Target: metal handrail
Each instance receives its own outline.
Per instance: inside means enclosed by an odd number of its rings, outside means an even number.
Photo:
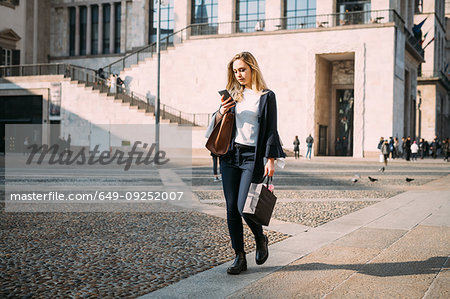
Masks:
[[[144,46],[109,64],[103,67],[106,73],[110,74],[113,73],[118,73],[127,67],[131,66],[132,64],[136,64],[140,61],[144,60],[145,58],[152,57],[153,53],[156,53],[156,41],[154,43]],[[161,50],[166,50],[169,45],[173,45],[175,41],[178,43],[182,43],[184,38],[183,33],[185,33],[192,27],[189,25],[184,28],[170,34],[160,39],[160,44]],[[177,40],[178,34],[179,36]]]
[[[53,63],[51,64],[36,64],[26,65],[0,66],[0,78],[11,76],[30,76],[53,75],[62,75],[67,78],[74,80],[93,88],[121,100],[126,103],[130,103],[130,106],[136,106],[140,109],[144,109],[147,113],[155,113],[155,107],[154,102],[147,97],[117,86],[117,90],[111,90],[107,79],[102,77],[93,69],[68,64],[58,63]],[[184,125],[193,126],[209,126],[210,114],[202,113],[186,113],[162,103],[160,108],[161,118]]]

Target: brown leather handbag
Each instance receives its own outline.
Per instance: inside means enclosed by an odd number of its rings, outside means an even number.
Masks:
[[[220,156],[226,154],[228,150],[230,144],[234,122],[235,117],[233,112],[227,111],[223,116],[220,122],[217,123],[208,139],[206,144],[206,148],[214,154]]]

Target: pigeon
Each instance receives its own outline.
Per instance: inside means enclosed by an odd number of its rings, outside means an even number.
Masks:
[[[379,180],[375,178],[373,178],[369,176],[368,178],[371,182],[375,182]]]
[[[352,182],[354,183],[358,182],[358,179],[356,178],[352,178]]]
[[[384,166],[379,169],[380,172],[384,172],[385,171],[385,167]]]
[[[406,177],[406,182],[410,182],[414,180],[415,179]]]

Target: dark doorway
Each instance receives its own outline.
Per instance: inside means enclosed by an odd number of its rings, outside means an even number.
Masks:
[[[354,99],[354,89],[336,89],[337,100],[336,121],[337,119],[336,128],[336,156],[353,156],[353,121]]]
[[[42,96],[32,95],[30,96],[0,96],[0,123],[1,145],[0,152],[4,153],[6,144],[5,135],[5,124],[42,124]],[[24,140],[17,140],[15,143],[22,145]],[[30,136],[28,137],[32,139],[34,137]]]
[[[319,155],[326,155],[327,153],[327,126],[320,125],[319,128]]]

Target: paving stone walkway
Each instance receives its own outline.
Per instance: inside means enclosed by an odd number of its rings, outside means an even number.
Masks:
[[[191,183],[197,201],[188,209],[174,207],[174,211],[153,213],[4,213],[4,200],[0,214],[0,298],[32,297],[135,298],[140,296],[151,298],[205,298],[244,297],[257,298],[292,297],[351,297],[367,287],[367,297],[374,292],[382,291],[383,297],[396,296],[386,281],[390,278],[402,286],[413,285],[409,298],[420,298],[425,295],[431,298],[446,298],[449,291],[448,260],[450,249],[448,231],[450,215],[447,165],[426,162],[414,164],[392,163],[388,173],[378,173],[378,164],[370,161],[358,161],[350,163],[343,161],[289,161],[285,169],[277,171],[276,191],[279,198],[276,215],[267,230],[271,244],[269,261],[261,267],[254,264],[254,242],[248,228],[245,233],[249,264],[249,271],[236,277],[226,276],[226,268],[233,257],[226,226],[224,202],[220,184],[213,181],[208,159],[200,160],[200,166],[176,172],[182,181]],[[52,180],[51,176],[44,178],[27,176],[24,180],[16,178],[16,184],[32,185]],[[54,185],[65,184],[74,178],[53,179]],[[124,177],[107,178],[107,185],[114,186],[116,178],[123,183]],[[90,179],[76,178],[77,183],[89,184]],[[366,176],[378,177],[379,181],[371,184]],[[354,183],[350,180],[357,175],[365,181]],[[416,178],[410,184],[404,180],[405,176]],[[148,178],[141,178],[139,182],[148,183]]]

